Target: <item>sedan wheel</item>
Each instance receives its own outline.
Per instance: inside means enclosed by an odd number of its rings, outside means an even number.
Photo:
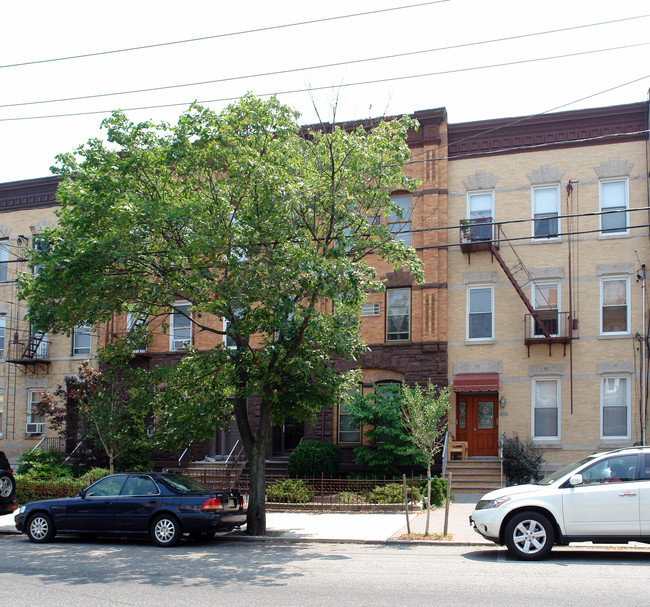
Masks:
[[[181,541],[182,533],[179,523],[175,517],[168,515],[161,515],[154,520],[151,527],[151,536],[153,540],[157,545],[167,547],[176,545]]]
[[[54,537],[56,533],[51,517],[48,514],[40,513],[32,516],[28,521],[26,527],[26,533],[30,541],[37,543],[43,543],[51,541]]]
[[[506,545],[511,554],[520,560],[536,560],[544,558],[549,554],[554,543],[554,530],[552,525],[544,515],[536,512],[524,512],[511,519],[506,527],[505,536]]]
[[[11,500],[15,493],[15,482],[13,478],[10,474],[6,473],[2,473],[0,476],[0,504]]]

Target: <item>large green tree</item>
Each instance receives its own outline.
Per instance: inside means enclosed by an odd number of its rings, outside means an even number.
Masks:
[[[194,330],[216,334],[211,351],[192,351],[176,377],[218,377],[209,384],[208,412],[233,410],[249,460],[251,476],[247,531],[254,534],[265,533],[265,462],[271,423],[287,416],[307,420],[350,386],[350,374],[336,374],[332,356],[357,359],[366,348],[360,339],[359,311],[367,293],[382,288],[369,254],[421,276],[421,265],[413,250],[394,238],[382,217],[402,211],[389,197],[394,190],[411,190],[415,184],[401,172],[410,154],[405,142],[408,129],[414,126],[409,119],[382,120],[368,128],[349,130],[326,126],[309,131],[298,126],[296,113],[273,97],[267,101],[248,95],[219,113],[194,105],[175,124],[132,123],[119,111],[103,122],[108,140],[92,139],[72,153],[60,155],[55,172],[63,178],[58,190],[58,226],[44,233],[42,246],[28,254],[39,273],[20,279],[21,294],[29,303],[29,320],[37,329],[65,331],[78,324],[98,324],[122,312],[163,319],[178,300],[188,302]],[[166,399],[165,408],[183,409],[187,399]],[[224,327],[214,319],[225,318],[230,347],[224,345]],[[257,415],[249,416],[247,404],[255,398]],[[222,420],[204,419],[207,428]]]

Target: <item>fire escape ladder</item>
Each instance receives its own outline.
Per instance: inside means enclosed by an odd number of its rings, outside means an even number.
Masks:
[[[545,338],[550,339],[551,336],[547,324],[541,316],[539,311],[536,310],[522,289],[526,284],[532,283],[536,289],[535,283],[530,273],[512,245],[506,238],[500,225],[498,225],[498,241],[507,243],[515,257],[516,261],[510,268],[501,255],[494,241],[490,242],[490,249],[492,256],[496,259],[526,307]],[[523,275],[522,285],[516,278],[517,275]]]
[[[34,331],[30,336],[27,344],[23,352],[22,357],[24,359],[32,359],[36,358],[37,353],[40,346],[46,334],[45,332],[41,331]]]

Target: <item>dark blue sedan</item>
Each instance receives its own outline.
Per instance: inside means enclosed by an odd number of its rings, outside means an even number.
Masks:
[[[35,501],[21,507],[15,518],[16,528],[33,542],[42,543],[51,541],[57,533],[69,534],[120,535],[150,535],[154,542],[161,546],[177,545],[185,532],[196,538],[212,536],[216,531],[228,531],[245,523],[246,515],[241,496],[235,492],[216,491],[183,475],[164,473],[132,473],[107,476],[81,491],[74,497]]]

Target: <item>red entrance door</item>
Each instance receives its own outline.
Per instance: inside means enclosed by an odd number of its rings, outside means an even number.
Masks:
[[[498,430],[497,407],[497,395],[466,394],[460,393],[457,395],[456,416],[456,439],[468,442],[468,456],[498,456]]]

